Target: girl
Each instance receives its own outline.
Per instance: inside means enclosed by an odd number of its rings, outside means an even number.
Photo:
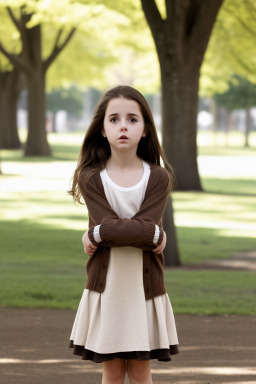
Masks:
[[[74,348],[74,354],[82,356],[82,359],[103,363],[102,384],[123,384],[127,372],[131,384],[151,384],[150,360],[171,361],[170,355],[178,353],[178,341],[172,307],[165,287],[163,271],[164,261],[163,251],[166,244],[166,235],[161,226],[161,220],[172,182],[172,170],[159,143],[152,115],[147,102],[140,92],[130,86],[117,86],[104,93],[84,138],[77,167],[75,171],[71,193],[76,201],[80,201],[82,195],[88,209],[89,219],[89,230],[84,233],[82,240],[85,252],[90,255],[87,264],[87,281],[75,319],[70,339],[70,347]],[[165,168],[160,166],[160,158],[162,158]]]

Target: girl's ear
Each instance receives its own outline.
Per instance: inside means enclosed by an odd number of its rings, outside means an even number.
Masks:
[[[104,130],[102,128],[101,132],[104,137],[106,137],[106,134]]]
[[[147,129],[145,128],[143,132],[142,137],[146,137],[148,133]]]

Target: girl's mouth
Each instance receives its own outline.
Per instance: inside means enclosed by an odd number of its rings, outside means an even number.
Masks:
[[[125,135],[121,135],[123,136],[119,137],[119,140],[127,140],[128,139]]]

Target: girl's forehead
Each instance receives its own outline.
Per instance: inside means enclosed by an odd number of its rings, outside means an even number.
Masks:
[[[107,105],[106,112],[106,114],[121,113],[131,113],[140,114],[141,116],[141,111],[139,103],[137,101],[120,97],[121,98],[114,98],[109,101]]]

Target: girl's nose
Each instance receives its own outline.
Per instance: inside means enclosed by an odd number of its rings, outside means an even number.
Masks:
[[[125,119],[123,120],[121,120],[121,130],[127,130],[127,124]]]

